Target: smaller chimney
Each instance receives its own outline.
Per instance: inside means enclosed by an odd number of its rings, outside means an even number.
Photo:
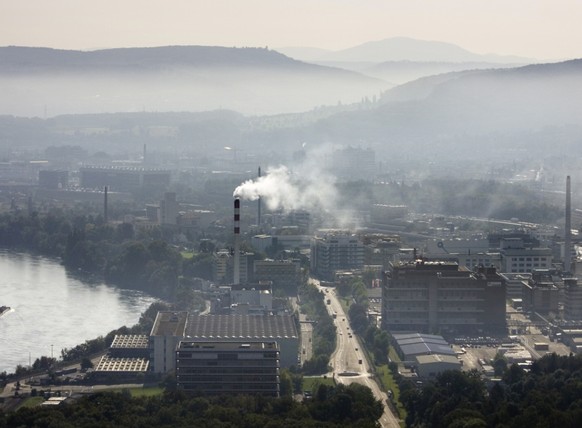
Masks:
[[[257,225],[259,228],[260,230],[261,224],[261,198],[259,194],[258,201],[258,212]],[[258,178],[262,177],[261,176],[261,168],[259,165],[258,170]]]
[[[108,186],[105,186],[104,191],[104,223],[107,224],[108,222]]]

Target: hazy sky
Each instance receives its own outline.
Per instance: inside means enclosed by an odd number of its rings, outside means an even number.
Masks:
[[[582,1],[578,0],[98,0],[0,0],[0,45],[42,46],[69,49],[86,49],[139,46],[185,45],[262,46],[270,47],[307,46],[338,50],[354,46],[369,41],[401,36],[454,43],[476,53],[499,53],[550,59],[582,57]]]

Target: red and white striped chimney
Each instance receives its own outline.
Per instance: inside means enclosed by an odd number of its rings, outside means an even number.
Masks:
[[[240,199],[235,197],[234,202],[234,261],[233,284],[240,284]]]

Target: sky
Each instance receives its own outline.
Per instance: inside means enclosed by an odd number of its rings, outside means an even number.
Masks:
[[[539,59],[582,58],[582,1],[578,0],[98,0],[0,0],[0,46],[18,45],[70,49],[92,49],[176,45],[247,46],[272,48],[298,46],[340,50],[371,41],[395,37],[404,37],[453,43],[478,54],[491,53],[522,56]]]

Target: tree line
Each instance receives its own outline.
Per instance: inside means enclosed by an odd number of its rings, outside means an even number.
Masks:
[[[21,212],[4,213],[0,215],[0,247],[28,251],[62,259],[64,266],[73,271],[96,276],[114,284],[127,288],[138,289],[169,300],[179,300],[180,293],[188,292],[189,278],[197,277],[212,279],[212,253],[202,252],[189,259],[184,259],[178,250],[166,241],[161,230],[145,231],[136,231],[130,223],[123,223],[113,225],[104,223],[101,215],[89,215],[55,209],[43,214],[34,212],[29,215]]]
[[[466,372],[450,371],[443,373],[420,389],[409,383],[401,382],[401,399],[407,410],[406,426],[417,427],[505,427],[510,428],[533,427],[549,427],[572,428],[579,427],[582,420],[582,355],[559,356],[550,354],[534,362],[528,372],[515,364],[508,367],[499,381],[493,382],[485,382],[477,371]]]
[[[383,410],[381,402],[375,399],[369,388],[356,384],[347,386],[339,385],[332,387],[321,385],[312,399],[299,402],[290,397],[272,398],[257,396],[190,396],[181,391],[167,391],[160,396],[132,398],[129,391],[118,393],[99,393],[80,398],[69,405],[48,408],[39,406],[32,408],[22,408],[12,413],[0,413],[0,427],[35,426],[67,428],[72,427],[222,427],[267,427],[271,428],[286,427],[339,427],[352,426],[362,428],[374,427]]]

